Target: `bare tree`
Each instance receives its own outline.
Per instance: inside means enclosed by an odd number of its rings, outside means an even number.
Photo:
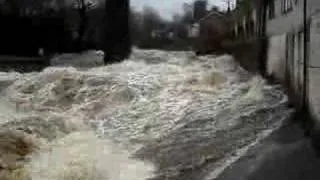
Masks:
[[[105,14],[104,27],[105,25],[104,34],[104,43],[103,43],[105,55],[104,59],[105,63],[120,61],[125,58],[129,56],[131,52],[131,40],[129,28],[129,15],[130,11],[129,0],[107,0],[105,4]]]
[[[142,28],[143,22],[143,16],[141,12],[133,11],[135,10],[131,9],[130,14],[129,20],[130,26],[130,31],[133,43],[135,44],[139,44],[141,41],[143,35],[142,31],[143,27]]]
[[[225,2],[227,6],[227,11],[230,12],[231,10],[231,8],[233,0],[226,0],[222,1]]]
[[[77,9],[80,19],[79,27],[78,32],[78,38],[77,42],[78,50],[80,50],[80,51],[84,49],[84,37],[86,29],[88,24],[88,20],[87,13],[91,8],[95,6],[95,4],[94,3],[90,1],[80,0],[75,0],[74,4],[74,8]]]

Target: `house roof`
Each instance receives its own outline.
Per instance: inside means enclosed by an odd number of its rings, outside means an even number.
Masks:
[[[215,10],[211,10],[208,14],[207,12],[207,15],[202,18],[195,23],[199,23],[213,17],[217,17],[221,18],[225,20],[230,20],[229,16],[226,14]]]

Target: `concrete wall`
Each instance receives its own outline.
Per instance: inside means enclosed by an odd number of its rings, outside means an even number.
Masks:
[[[298,33],[292,32],[291,33],[287,33],[270,37],[269,44],[267,63],[267,71],[268,75],[273,77],[279,82],[284,85],[289,89],[288,94],[291,98],[291,102],[297,106],[295,107],[301,107],[302,103],[303,87],[304,76],[303,71],[303,60],[304,54],[303,52],[304,48],[303,43],[304,45],[303,32]]]
[[[285,77],[285,71],[282,70],[285,69],[286,56],[285,52],[286,44],[286,35],[284,34],[281,35],[277,35],[277,36],[270,37],[269,41],[269,45],[267,63],[266,62],[267,66],[266,68],[267,70],[267,75],[271,76],[278,80],[283,81],[284,81]]]
[[[267,21],[267,34],[269,37],[269,45],[267,63],[267,73],[290,89],[288,92],[295,105],[301,108],[304,82],[304,75],[303,71],[304,65],[304,46],[303,19],[303,0],[299,0],[297,5],[290,13],[283,15],[281,12],[281,0],[275,0],[275,18]],[[308,54],[307,75],[307,100],[309,107],[311,117],[315,120],[316,124],[320,127],[320,61],[320,0],[308,0],[308,20],[310,20],[310,33],[306,34],[310,36],[310,41],[307,42],[308,48],[307,56]]]
[[[268,37],[265,68],[266,68],[266,75],[270,76],[278,82],[287,87],[289,98],[298,110],[302,107],[303,101],[303,92],[305,84],[306,83],[307,103],[312,121],[311,131],[315,130],[315,135],[319,140],[318,145],[320,142],[320,0],[307,0],[308,6],[307,20],[310,21],[310,32],[306,32],[306,36],[311,36],[305,41],[304,37],[305,35],[303,27],[303,0],[298,0],[297,6],[290,12],[284,15],[281,12],[281,0],[276,0],[275,18],[271,20],[267,20],[266,27]],[[242,44],[237,46],[237,50],[233,50],[235,56],[242,66],[247,69],[252,71],[257,70],[262,57],[257,55],[253,52],[243,53],[241,47],[248,48]],[[252,60],[248,61],[244,60],[244,57],[252,57]],[[305,61],[306,59],[307,74],[304,73]],[[307,52],[304,52],[305,45],[307,45]],[[259,52],[259,48],[254,52]],[[305,53],[308,57],[305,59]],[[252,47],[256,44],[252,43]],[[265,51],[266,49],[262,46]],[[304,81],[306,77],[306,82]]]
[[[320,15],[316,15],[318,16],[313,16],[312,19],[310,29],[310,42],[309,47],[310,45],[309,55],[308,80],[308,89],[309,87],[308,95],[308,99],[310,106],[310,112],[313,118],[320,124],[320,92],[319,94],[320,88],[320,60],[319,62],[320,54],[320,25],[319,27],[320,21]]]
[[[299,58],[301,62],[304,54],[300,51],[303,49],[303,39],[300,37],[304,35],[299,35],[299,31],[303,30],[303,0],[298,0],[297,4],[295,4],[290,12],[283,14],[281,4],[282,0],[275,0],[275,15],[273,19],[267,19],[266,32],[269,37],[269,44],[267,63],[267,74],[271,76],[288,88],[288,94],[290,98],[292,103],[296,105],[296,107],[300,107],[301,104],[302,88],[301,86],[303,81],[302,73],[303,67],[299,62]]]
[[[292,103],[298,108],[301,107],[302,103],[303,77],[303,39],[300,37],[303,37],[303,33],[286,33],[281,35],[276,35],[269,38],[269,48],[267,52],[268,56],[266,66],[267,64],[267,75],[272,77],[278,82],[284,85],[288,90],[288,94]]]
[[[291,94],[293,96],[292,100],[296,106],[301,107],[302,103],[303,87],[304,74],[303,73],[303,66],[304,68],[303,61],[304,54],[303,52],[304,48],[303,43],[304,45],[304,38],[303,40],[304,35],[302,32],[298,33],[293,32],[295,33],[292,33],[287,36],[290,40],[287,46],[287,50],[290,54],[287,59],[287,66],[286,66],[288,70],[289,85],[292,89]]]

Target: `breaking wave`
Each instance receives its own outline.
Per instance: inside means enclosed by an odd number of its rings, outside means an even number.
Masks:
[[[190,52],[168,52],[156,50],[144,50],[134,49],[132,57],[120,63],[102,67],[94,67],[98,61],[91,62],[87,55],[81,59],[81,63],[71,60],[66,63],[62,63],[64,56],[60,56],[54,63],[63,67],[50,67],[39,73],[1,73],[0,77],[3,101],[0,105],[1,127],[4,133],[0,134],[0,140],[12,138],[9,142],[0,141],[0,149],[13,154],[11,159],[0,157],[3,167],[0,174],[0,179],[25,179],[30,176],[33,180],[83,180],[97,180],[108,179],[112,180],[157,179],[202,179],[215,169],[229,163],[228,158],[236,156],[240,149],[248,146],[260,138],[263,133],[279,127],[284,119],[293,111],[287,108],[287,98],[280,87],[268,85],[261,77],[252,75],[244,70],[229,55],[196,57]],[[10,147],[17,147],[24,146],[24,152]],[[83,64],[93,68],[82,69]],[[203,168],[209,163],[211,168]]]

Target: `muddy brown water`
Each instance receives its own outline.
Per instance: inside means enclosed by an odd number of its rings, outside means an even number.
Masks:
[[[0,112],[2,119],[1,128],[22,134],[35,144],[37,148],[20,159],[23,163],[23,172],[34,180],[68,180],[73,178],[94,180],[107,179],[114,180],[173,179],[207,179],[217,175],[226,167],[245,152],[246,148],[279,127],[292,112],[287,106],[287,97],[279,86],[268,85],[261,77],[254,76],[244,70],[229,55],[196,57],[190,52],[169,52],[157,50],[144,50],[134,49],[132,56],[123,62],[102,67],[95,67],[97,62],[93,62],[92,67],[84,69],[69,61],[61,67],[50,67],[40,72],[28,73],[0,73],[1,80],[6,81],[3,86],[2,102]],[[90,55],[81,59],[90,65]],[[0,143],[0,149],[4,147]]]

